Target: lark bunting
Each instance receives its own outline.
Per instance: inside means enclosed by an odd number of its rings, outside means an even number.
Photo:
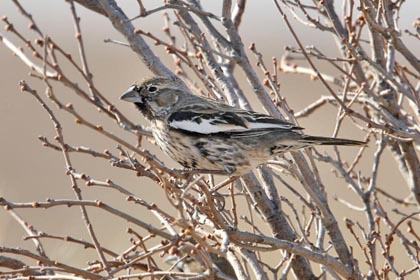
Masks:
[[[147,80],[140,84],[136,84],[129,88],[127,92],[122,95],[121,99],[133,103],[151,123],[153,136],[160,147],[166,154],[186,168],[205,173],[236,175],[243,175],[278,154],[314,145],[364,145],[364,142],[346,139],[310,136],[301,133],[302,128],[264,114],[240,109],[202,97],[196,96],[186,92],[180,84],[168,78],[156,77]]]

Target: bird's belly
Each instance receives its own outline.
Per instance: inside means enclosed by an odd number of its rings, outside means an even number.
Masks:
[[[168,129],[161,128],[152,130],[153,134],[157,143],[163,151],[163,152],[186,168],[197,169],[211,171],[218,171],[225,172],[230,175],[242,175],[251,171],[270,157],[266,153],[244,147],[234,139],[228,139],[209,136],[203,137],[199,137],[191,135],[185,135],[182,133]]]

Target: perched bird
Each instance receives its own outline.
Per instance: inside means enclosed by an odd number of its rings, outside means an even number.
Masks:
[[[233,175],[238,176],[248,173],[274,156],[282,153],[316,145],[339,145],[352,146],[365,145],[365,142],[346,139],[310,136],[301,133],[302,128],[264,114],[240,109],[202,97],[193,95],[188,92],[177,82],[171,79],[163,77],[155,77],[138,84],[134,84],[121,96],[122,100],[134,103],[143,115],[151,122],[152,132],[157,143],[166,154],[186,168],[204,173]]]

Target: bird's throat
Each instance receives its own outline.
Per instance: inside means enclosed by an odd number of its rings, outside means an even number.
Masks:
[[[137,102],[135,103],[134,103],[137,109],[144,115],[146,119],[150,120],[154,117],[153,116],[150,110],[146,104],[141,102]]]

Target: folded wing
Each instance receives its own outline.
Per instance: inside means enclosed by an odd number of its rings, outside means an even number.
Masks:
[[[223,133],[227,133],[231,135],[237,133],[244,136],[248,133],[253,134],[264,131],[275,130],[296,130],[303,129],[292,124],[263,114],[231,108],[233,111],[219,110],[212,108],[206,108],[202,107],[190,108],[192,107],[172,113],[169,117],[168,122],[169,127],[191,133],[203,134],[205,135]]]

